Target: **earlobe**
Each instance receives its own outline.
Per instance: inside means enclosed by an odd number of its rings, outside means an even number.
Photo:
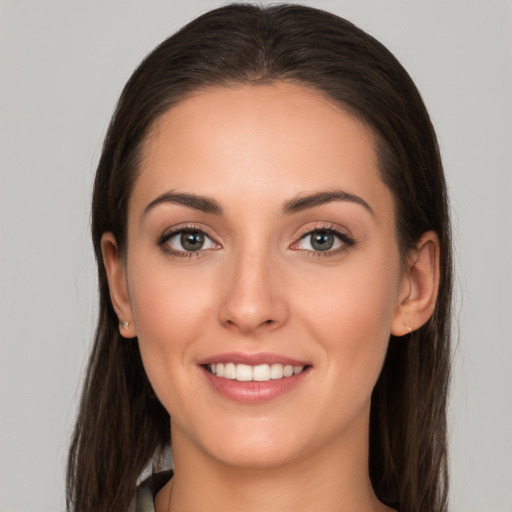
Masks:
[[[438,235],[434,232],[430,231],[423,234],[417,245],[409,254],[407,268],[404,276],[400,298],[396,309],[391,328],[391,333],[396,336],[403,336],[421,327],[432,315],[435,307],[439,284],[440,262],[440,251]]]
[[[119,329],[122,336],[126,338],[132,338],[136,336],[136,332],[129,298],[125,267],[119,253],[117,242],[113,234],[109,232],[103,234],[101,241],[102,254],[107,276],[112,304],[115,311],[119,319]]]

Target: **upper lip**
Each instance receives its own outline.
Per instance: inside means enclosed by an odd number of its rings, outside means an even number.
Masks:
[[[262,364],[278,364],[296,366],[305,366],[310,364],[308,362],[278,354],[265,352],[266,353],[251,353],[231,352],[229,353],[225,353],[213,355],[199,360],[197,364],[204,365],[222,363],[227,363],[244,364],[254,366]]]

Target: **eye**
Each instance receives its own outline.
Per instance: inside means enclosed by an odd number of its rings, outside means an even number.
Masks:
[[[309,251],[315,253],[328,253],[325,255],[337,254],[337,253],[347,249],[355,244],[354,240],[348,235],[333,227],[317,228],[308,232],[301,237],[291,248],[295,250]]]
[[[182,256],[188,256],[203,250],[214,249],[220,247],[212,239],[201,230],[194,228],[188,228],[184,229],[180,229],[166,234],[158,241],[158,245],[173,255]]]

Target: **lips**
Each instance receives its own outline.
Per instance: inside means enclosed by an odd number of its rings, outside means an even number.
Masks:
[[[297,360],[280,355],[267,353],[253,354],[230,353],[213,356],[198,362],[208,383],[216,392],[232,401],[252,404],[265,402],[276,398],[296,388],[313,367],[305,361]]]

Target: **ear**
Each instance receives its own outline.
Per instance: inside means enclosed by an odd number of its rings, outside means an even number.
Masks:
[[[437,234],[431,230],[423,234],[423,235],[414,249],[410,251],[407,260],[407,268],[405,269],[400,289],[398,304],[393,319],[391,327],[391,333],[396,336],[403,336],[421,327],[432,315],[435,307],[439,285],[440,263],[439,259],[440,253],[439,240]]]
[[[112,233],[108,232],[103,234],[101,240],[101,245],[104,265],[106,270],[112,304],[115,311],[119,319],[119,326],[120,334],[126,338],[132,338],[136,336],[136,330],[133,320],[133,316],[129,298],[128,288],[126,278],[126,270],[118,249],[117,241]]]

